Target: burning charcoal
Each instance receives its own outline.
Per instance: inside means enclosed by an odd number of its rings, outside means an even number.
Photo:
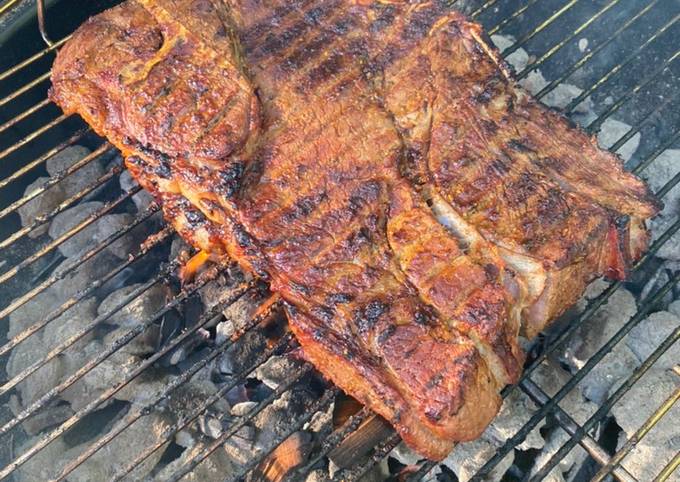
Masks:
[[[245,402],[239,403],[231,407],[231,413],[232,415],[241,417],[246,415],[255,408],[259,403],[251,401],[247,401]]]
[[[63,179],[59,184],[62,184],[67,195],[71,196],[92,184],[98,178],[105,174],[105,164],[103,156],[99,156]],[[64,149],[50,158],[46,162],[46,168],[51,177],[59,174],[74,164],[90,154],[90,150],[83,146],[75,145]]]
[[[184,429],[179,431],[175,434],[175,442],[182,447],[189,448],[193,447],[196,443],[196,439],[193,434],[191,430]]]
[[[470,442],[458,444],[449,455],[442,463],[456,474],[460,482],[466,482],[495,454],[500,444],[491,443],[485,436],[477,440]],[[512,464],[514,457],[514,452],[510,451],[507,455],[492,471],[485,480],[494,481],[501,480],[503,475]],[[431,473],[431,477],[442,472],[438,465]]]
[[[253,443],[255,439],[256,433],[255,428],[249,425],[245,425],[238,430],[233,436],[226,441],[223,447],[225,452],[229,455],[230,458],[242,465],[248,462],[253,456],[256,450]]]
[[[607,149],[609,148],[631,129],[630,125],[614,119],[607,118],[603,123],[597,135],[598,142],[601,147]],[[617,152],[623,160],[628,161],[636,151],[640,143],[641,136],[639,132],[634,135],[619,148]]]
[[[61,298],[56,290],[49,288],[34,298],[29,302],[18,308],[9,315],[9,326],[7,335],[10,339],[42,319],[61,304]],[[32,336],[43,336],[40,332]]]
[[[142,450],[159,442],[162,434],[169,424],[159,415],[153,412],[139,419],[90,458],[69,477],[69,481],[80,482],[87,482],[95,480],[109,480],[119,470],[132,460],[137,457]],[[156,451],[152,454],[128,475],[129,480],[141,480],[155,467],[162,456],[167,443],[165,443]]]
[[[119,260],[107,252],[102,252],[84,262],[79,264],[59,280],[54,283],[50,289],[61,303],[80,292],[91,286],[92,282],[110,274],[113,269],[118,266]],[[132,273],[131,269],[125,269],[115,275],[102,286],[97,289],[96,293],[98,297],[103,297],[123,284]],[[73,265],[73,259],[67,259],[54,269],[53,275],[60,274],[65,272],[69,267]],[[50,307],[49,311],[57,307],[59,304]]]
[[[571,377],[569,373],[564,370],[557,364],[544,361],[536,369],[531,376],[532,380],[549,396],[554,396]],[[560,403],[560,407],[578,423],[582,424],[594,413],[597,408],[595,404],[583,399],[580,392],[574,389],[565,396]]]
[[[644,362],[653,352],[659,346],[680,326],[680,318],[669,312],[655,312],[649,316],[633,328],[627,337],[625,343],[632,351],[640,363]],[[680,343],[674,343],[655,364],[656,368],[670,369],[680,362]]]
[[[318,469],[310,472],[305,478],[305,482],[329,482],[330,479],[326,471],[322,469]]]
[[[45,393],[57,385],[65,374],[63,370],[63,366],[57,361],[52,361],[37,371],[16,386],[16,390],[20,397],[20,404],[15,415],[22,409],[26,407]],[[46,348],[41,336],[34,336],[29,338],[12,350],[6,368],[7,373],[10,378],[19,374],[25,369],[30,366],[36,361],[38,357],[47,352]]]
[[[186,482],[200,482],[218,480],[222,480],[235,472],[238,466],[227,452],[222,450],[216,450],[199,464],[189,473],[181,479]],[[161,469],[155,476],[155,480],[168,480],[172,474],[195,457],[199,453],[208,446],[202,442],[198,442],[190,448],[185,449],[180,456]]]
[[[488,435],[497,441],[503,443],[508,439],[515,435],[537,409],[536,405],[520,389],[513,389],[505,399],[499,413],[487,430]],[[540,430],[545,422],[541,422],[530,432],[522,443],[516,446],[522,450],[527,450],[533,448],[539,448],[543,446],[544,442],[540,434]]]
[[[56,239],[71,229],[79,224],[95,212],[103,208],[104,204],[96,201],[78,204],[60,213],[52,219],[48,232],[51,238]],[[96,231],[96,225],[92,223],[59,245],[58,249],[65,257],[77,256],[81,255],[89,248],[93,248],[93,241]]]
[[[222,433],[223,429],[222,422],[218,419],[214,417],[207,415],[201,415],[198,420],[200,431],[212,439],[218,438]]]
[[[214,282],[209,283],[199,290],[201,300],[206,309],[208,310],[212,308],[225,298],[225,292],[226,279],[219,279]]]
[[[573,371],[580,369],[594,353],[598,351],[637,311],[634,296],[627,290],[619,288],[589,319],[582,323],[573,336],[566,343],[561,356],[562,360],[571,366]],[[619,342],[602,361],[595,366],[579,385],[584,396],[589,400],[596,403],[601,403],[606,396],[609,389],[618,379],[631,373],[637,365],[637,361],[630,350],[623,344]],[[587,297],[591,297],[598,292],[606,284],[598,283],[589,288]],[[579,305],[580,310],[585,307],[585,302],[581,301]]]
[[[232,337],[238,330],[249,322],[255,315],[262,296],[258,294],[252,296],[246,294],[227,307],[223,312],[225,320],[217,325],[217,332],[215,341],[218,345],[224,343]]]
[[[546,434],[546,444],[536,457],[530,472],[533,475],[551,459],[551,457],[572,437],[560,428],[555,428]],[[544,480],[549,481],[561,482],[565,480],[564,475],[573,467],[580,467],[589,455],[579,446],[576,446],[564,457],[560,461],[556,467],[552,469],[548,475]]]
[[[660,189],[677,174],[678,165],[680,165],[680,150],[667,150],[661,154],[644,170],[639,175],[648,182],[652,191],[656,192]],[[650,221],[652,237],[655,240],[675,223],[680,213],[680,184],[678,184],[663,197],[664,207],[660,214]],[[668,260],[680,261],[680,231],[674,234],[670,239],[661,246],[655,255]]]
[[[266,448],[277,442],[281,437],[281,433],[290,427],[291,423],[301,415],[305,409],[305,405],[312,403],[312,394],[305,390],[298,389],[294,389],[284,393],[281,397],[277,399],[260,413],[255,419],[254,425],[258,430],[256,441],[257,447]]]
[[[662,264],[651,274],[640,295],[640,300],[644,300],[664,287],[674,276],[680,269],[680,263],[676,261],[664,260]],[[668,306],[675,299],[675,290],[670,288],[661,299],[657,301],[655,306],[659,308]]]
[[[669,312],[676,316],[680,318],[680,300],[676,300],[668,306],[668,312]]]
[[[71,447],[64,442],[63,437],[59,437],[34,456],[30,458],[27,462],[18,467],[16,475],[17,480],[24,481],[29,481],[48,480],[54,478],[64,468],[68,461],[77,456],[78,452],[76,448]],[[23,453],[31,447],[36,442],[36,438],[31,438],[20,447],[17,448],[17,452]]]
[[[126,259],[132,254],[138,251],[142,242],[144,241],[149,233],[148,226],[141,224],[128,231],[106,248],[119,259]],[[125,213],[120,214],[110,214],[103,217],[96,222],[97,228],[93,241],[97,244],[104,241],[118,231],[131,225],[134,219],[132,215]]]
[[[46,191],[17,209],[23,226],[29,225],[39,216],[48,213],[56,208],[62,202],[68,197],[62,185],[58,184],[46,190]],[[36,189],[43,185],[49,179],[46,177],[40,177],[32,183],[28,185],[24,192],[24,196],[29,194]],[[29,232],[28,236],[32,238],[36,238],[41,235],[47,233],[50,223],[46,223]]]
[[[319,411],[315,413],[310,421],[306,424],[304,429],[314,433],[317,439],[324,440],[333,430],[333,419],[334,403],[333,401],[325,411]]]
[[[111,342],[129,330],[146,321],[165,304],[166,292],[162,285],[156,284],[151,287],[135,298],[121,309],[117,310],[112,316],[105,320],[106,324],[118,326],[120,330],[115,330],[104,339]],[[139,335],[122,348],[125,353],[141,356],[153,353],[160,345],[160,329],[156,324],[152,324]],[[142,285],[134,284],[119,289],[110,294],[98,307],[98,314],[103,315],[112,310],[126,299],[133,292]]]
[[[574,85],[564,83],[558,85],[544,96],[541,100],[546,105],[559,109],[563,109],[575,98],[582,93],[582,89]],[[536,94],[549,84],[540,71],[533,70],[525,77],[519,81],[521,86],[533,94]],[[595,115],[593,109],[593,105],[592,100],[588,97],[575,107],[573,111],[577,116],[578,114],[585,124],[594,119]]]
[[[49,323],[42,331],[36,333],[19,344],[11,352],[6,369],[10,378],[16,376],[24,370],[79,330],[92,319],[96,303],[91,299],[78,304],[58,318]],[[66,375],[70,374],[68,361],[71,357],[78,356],[78,351],[92,335],[88,334],[80,341],[66,351],[60,356],[53,359],[44,366],[18,384],[16,389],[21,399],[21,406],[24,408],[55,386],[59,384]],[[33,318],[32,323],[39,320]]]
[[[228,403],[232,405],[235,405],[244,401],[248,401],[248,394],[246,389],[244,385],[238,385],[228,392],[225,397]]]
[[[139,212],[146,210],[153,201],[152,195],[147,190],[142,190],[131,197]],[[120,186],[123,191],[128,192],[138,186],[137,181],[131,176],[130,172],[126,170],[121,173],[119,180]]]
[[[293,360],[286,356],[274,356],[269,358],[266,362],[257,369],[255,373],[256,378],[260,379],[264,384],[273,389],[276,389],[281,383],[285,382],[291,371],[296,367],[300,365],[300,363]]]
[[[658,408],[680,385],[680,379],[675,373],[653,366],[611,410],[618,425],[624,430],[618,444],[619,448],[635,433],[643,422],[655,412]],[[636,446],[623,461],[621,465],[639,480],[652,480],[664,465],[668,463],[680,450],[680,440],[677,421],[680,420],[680,405],[676,403],[652,429],[649,433],[638,442]],[[613,387],[612,392],[617,388]]]
[[[168,359],[169,365],[179,365],[191,359],[193,355],[199,355],[202,353],[196,351],[198,347],[205,344],[209,339],[210,335],[208,331],[202,328],[180,344],[177,348],[173,349]]]
[[[606,399],[609,388],[615,384],[618,380],[628,377],[639,364],[638,360],[632,352],[626,347],[622,345],[617,345],[611,352],[607,354],[585,378],[581,383],[581,389],[584,397],[596,404],[602,404]]]
[[[141,418],[97,452],[87,459],[84,463],[68,476],[68,481],[79,482],[86,482],[104,480],[110,480],[115,473],[132,460],[145,448],[158,442],[162,431],[167,427],[167,423],[155,412]],[[47,480],[55,478],[63,469],[66,465],[87,449],[91,441],[86,441],[80,445],[72,446],[63,437],[59,437],[18,468],[19,480]],[[152,454],[134,470],[128,476],[130,480],[142,480],[156,466],[164,451],[163,444],[160,449]],[[24,453],[36,440],[32,439],[19,449],[20,453]]]
[[[191,413],[198,408],[201,403],[207,398],[219,390],[219,388],[211,379],[214,369],[213,364],[209,364],[196,372],[190,380],[171,392],[169,396],[163,403],[168,413],[174,413],[179,417]],[[225,418],[230,411],[230,406],[226,399],[221,398],[211,405],[211,409],[216,418]]]
[[[56,403],[52,403],[45,408],[39,411],[34,415],[22,422],[22,426],[30,435],[36,435],[42,432],[46,429],[60,424],[72,416],[74,412],[68,404],[59,401]],[[17,414],[20,410],[16,410]]]
[[[93,297],[82,300],[63,314],[63,315],[49,323],[44,329],[43,336],[46,346],[53,347],[65,341],[84,329],[95,318],[97,302]],[[79,339],[69,350],[77,350],[90,340],[93,340],[93,333],[89,332]]]
[[[173,260],[179,257],[182,252],[188,253],[191,249],[191,247],[183,238],[179,237],[175,237],[172,242],[170,251],[169,260]],[[212,282],[208,284],[213,284]]]
[[[142,358],[129,354],[124,347],[115,352],[98,364],[75,384],[62,393],[62,398],[70,403],[74,410],[79,410],[91,400],[98,397],[112,386],[127,378],[132,371],[142,362]],[[145,403],[152,399],[165,388],[166,384],[170,381],[168,375],[153,368],[147,368],[142,374],[131,380],[128,384],[115,394],[114,399],[137,403]],[[74,372],[114,343],[121,333],[114,331],[107,334],[103,340],[93,340],[63,361],[69,373]]]
[[[520,72],[525,68],[529,60],[529,55],[523,48],[519,48],[508,56],[507,55],[506,61],[514,68],[515,72]],[[501,53],[515,43],[515,39],[511,36],[497,35],[490,36],[492,41]]]
[[[411,465],[415,465],[422,461],[423,457],[416,453],[403,442],[401,442],[391,451],[389,455],[397,460],[401,463],[407,466]]]
[[[119,470],[136,457],[145,448],[156,444],[162,440],[161,436],[163,432],[169,425],[159,414],[152,413],[139,419],[122,434],[114,439],[95,454],[70,476],[69,480],[76,482],[80,481],[87,482],[94,480],[108,480]],[[150,473],[162,456],[167,443],[165,443],[155,452],[151,455],[128,475],[130,480],[140,480]]]
[[[244,280],[242,273],[234,277],[223,275],[214,282],[209,283],[204,287],[199,290],[200,297],[204,307],[208,310],[227,299],[232,298],[237,291],[241,289],[241,285]],[[259,298],[244,294],[243,299],[237,307],[231,309],[230,315],[236,322],[236,326],[240,326],[252,312],[256,309]],[[248,304],[250,305],[248,310]]]

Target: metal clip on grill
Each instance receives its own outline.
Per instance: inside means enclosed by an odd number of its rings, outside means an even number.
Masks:
[[[0,367],[41,333],[68,325],[81,307],[127,273],[147,270],[134,288],[80,327],[65,331],[69,336],[53,342],[47,352],[33,354],[30,362],[0,382],[0,404],[7,405],[16,398],[16,391],[97,333],[105,333],[107,324],[161,285],[172,294],[160,308],[108,341],[101,349],[18,409],[0,411],[0,445],[12,448],[0,453],[0,479],[21,475],[22,468],[57,439],[64,439],[89,416],[116,400],[116,396],[135,379],[143,378],[200,333],[214,339],[215,329],[235,307],[263,288],[249,279],[238,281],[189,326],[168,335],[158,347],[116,381],[82,402],[73,413],[44,426],[39,436],[18,447],[22,425],[61,404],[62,396],[154,327],[163,327],[167,317],[226,275],[214,268],[178,291],[174,277],[180,258],[161,267],[159,252],[167,254],[169,241],[175,237],[170,227],[158,227],[158,207],[153,204],[54,270],[65,244],[96,227],[105,216],[128,208],[141,189],[135,186],[121,193],[116,184],[125,168],[110,160],[116,151],[79,122],[52,109],[45,93],[50,73],[47,61],[71,35],[52,43],[46,29],[47,14],[42,0],[36,2],[40,35],[48,46],[0,72],[0,107],[12,117],[0,118],[0,276],[0,318],[4,334],[14,317],[95,262],[135,230],[149,225],[155,234],[134,253],[98,277],[82,280],[69,296],[6,337],[0,348]],[[677,109],[680,80],[674,73],[680,51],[659,46],[678,35],[679,7],[671,2],[610,0],[598,8],[580,0],[511,2],[499,0],[456,2],[486,27],[489,34],[510,33],[517,39],[502,52],[509,61],[524,49],[532,52],[517,74],[518,81],[527,81],[542,68],[555,73],[537,89],[536,98],[547,100],[565,82],[580,74],[590,82],[567,102],[563,112],[578,119],[578,108],[590,99],[609,97],[598,115],[583,121],[590,133],[596,134],[615,115],[636,119],[610,146],[616,152],[639,134],[662,133],[641,144],[643,153],[628,166],[643,177],[665,151],[679,143],[680,123],[671,115]],[[206,343],[183,364],[173,365],[163,386],[144,402],[135,402],[102,433],[88,439],[82,452],[65,463],[52,480],[65,480],[118,439],[127,437],[129,428],[168,402],[196,376],[254,333],[269,333],[270,343],[209,395],[199,395],[195,403],[162,430],[156,440],[122,463],[111,479],[125,479],[164,451],[169,460],[175,457],[170,473],[162,472],[167,480],[178,480],[197,469],[288,392],[312,383],[326,387],[316,400],[303,404],[301,414],[232,473],[219,474],[220,478],[239,479],[261,473],[263,461],[276,456],[278,448],[296,432],[306,429],[317,412],[326,410],[339,397],[339,390],[311,377],[314,369],[304,362],[289,371],[279,385],[262,396],[246,413],[222,423],[222,429],[197,450],[186,448],[179,459],[174,441],[235,390],[244,388],[264,364],[294,347],[294,340],[282,324],[276,297],[263,297],[246,322],[219,342]],[[675,291],[680,275],[676,270],[643,294],[634,314],[551,395],[539,384],[534,375],[625,286],[619,282],[611,283],[575,317],[552,332],[541,349],[535,352],[518,385],[506,388],[504,398],[520,390],[537,406],[526,422],[470,475],[474,481],[488,477],[536,428],[550,418],[556,430],[563,430],[571,437],[531,472],[513,473],[514,479],[539,480],[549,475],[577,444],[588,454],[597,482],[611,476],[620,481],[639,481],[625,463],[656,426],[675,423],[668,416],[680,398],[680,387],[669,394],[653,413],[640,416],[639,429],[616,449],[603,441],[596,429],[605,426],[617,404],[680,339],[680,326],[655,345],[645,358],[582,424],[560,403],[617,348],[625,337]],[[311,471],[320,468],[351,435],[361,432],[374,416],[364,407],[325,435],[300,464],[270,480],[304,480]],[[356,480],[377,468],[401,442],[392,431],[380,443],[354,455],[353,463],[338,469],[332,480]],[[109,168],[44,212],[19,225],[17,215],[56,189],[60,189],[92,165],[109,162]],[[32,236],[73,207],[105,191],[108,201],[57,235]],[[656,234],[650,250],[635,266],[637,274],[660,262],[658,255],[680,228],[677,217]],[[44,173],[51,159],[78,143],[90,145],[91,151],[27,190],[28,184]],[[680,455],[659,463],[655,480],[668,480],[677,475]],[[680,181],[680,161],[656,194],[666,199]],[[431,476],[438,463],[421,461],[407,475],[409,481]],[[576,55],[571,50],[598,27],[608,33]],[[631,79],[626,73],[643,58],[654,59],[642,77]],[[0,6],[1,15],[22,2],[11,0]],[[627,45],[621,56],[611,54],[613,45]],[[675,366],[676,386],[680,385],[680,368]]]

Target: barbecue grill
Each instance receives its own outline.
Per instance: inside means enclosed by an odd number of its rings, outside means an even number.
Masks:
[[[277,300],[262,282],[243,275],[235,266],[212,266],[183,286],[176,274],[191,252],[159,218],[159,210],[127,176],[114,148],[74,116],[63,115],[46,97],[53,55],[82,21],[116,2],[41,1],[7,0],[0,7],[0,219],[0,365],[6,372],[0,382],[0,478],[69,480],[142,478],[179,479],[323,480],[323,473],[335,480],[380,478],[457,480],[451,465],[403,457],[399,437],[371,411],[357,407],[299,357]],[[581,385],[619,355],[653,313],[671,311],[680,278],[676,184],[680,181],[680,159],[670,151],[680,143],[680,77],[676,39],[680,37],[680,2],[668,0],[506,0],[452,1],[484,26],[522,81],[539,98],[558,107],[593,135],[608,127],[607,147],[628,157],[626,167],[642,177],[657,176],[650,184],[669,205],[654,226],[651,249],[637,264],[629,282],[600,282],[583,304],[567,314],[530,346],[528,364],[518,385],[504,389],[504,398],[524,396],[527,408],[523,421],[488,450],[457,446],[478,461],[475,470],[459,478],[519,480],[563,480],[560,467],[579,450],[580,466],[567,469],[570,480],[647,480],[633,466],[643,444],[660,431],[670,436],[662,443],[671,450],[651,454],[655,480],[678,480],[680,372],[680,322],[654,331],[640,360],[619,376],[595,403],[581,396]],[[628,395],[663,371],[671,388],[652,384],[651,404],[631,413],[633,429],[623,430],[621,416]],[[569,366],[569,347],[592,327],[605,334],[586,356]],[[521,446],[540,427],[563,434],[552,451]],[[612,328],[606,310],[624,299],[634,299],[629,315]],[[262,382],[261,371],[275,362],[281,369],[276,380]],[[579,399],[587,409],[577,415]]]

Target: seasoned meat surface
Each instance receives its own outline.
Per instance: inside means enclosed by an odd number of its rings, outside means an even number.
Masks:
[[[643,221],[657,210],[643,183],[622,171],[619,162],[559,116],[533,101],[514,84],[494,51],[482,40],[480,28],[435,2],[295,1],[130,0],[87,21],[60,51],[53,70],[52,98],[67,112],[78,112],[94,129],[122,150],[131,173],[160,201],[166,217],[182,236],[215,259],[230,255],[284,298],[290,325],[311,362],[332,381],[391,422],[405,441],[428,458],[443,459],[456,441],[477,438],[498,410],[500,388],[519,379],[524,356],[518,345],[519,330],[532,335],[579,296],[588,280],[602,274],[620,277],[646,244]],[[609,177],[598,183],[595,175],[605,169]]]

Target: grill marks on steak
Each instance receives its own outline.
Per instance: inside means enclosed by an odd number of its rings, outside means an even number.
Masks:
[[[483,41],[481,29],[453,13],[445,13],[437,4],[430,4],[411,12],[421,20],[414,22],[407,15],[400,17],[404,31],[416,29],[427,34],[401,37],[403,42],[417,44],[417,48],[404,48],[405,54],[376,72],[375,83],[409,147],[409,155],[403,171],[417,183],[423,184],[443,219],[459,230],[473,230],[495,245],[506,262],[526,280],[529,291],[528,305],[524,311],[525,333],[532,338],[551,320],[576,301],[589,281],[602,274],[622,280],[632,260],[637,258],[648,242],[642,220],[654,215],[658,207],[644,183],[622,170],[621,164],[615,156],[599,149],[595,141],[574,127],[563,117],[533,100],[513,81],[497,52]],[[375,41],[376,46],[390,42],[394,36],[384,31]]]
[[[553,312],[569,297],[540,302],[559,280],[550,262],[562,256],[559,274],[585,280],[632,255],[599,240],[640,251],[639,238],[626,242],[626,228],[610,229],[616,200],[621,213],[642,218],[654,209],[641,202],[634,211],[639,181],[621,173],[603,205],[592,202],[594,188],[571,189],[576,169],[562,168],[560,175],[543,173],[534,153],[553,149],[538,137],[507,138],[504,130],[513,109],[504,99],[522,96],[500,73],[477,36],[478,28],[434,2],[405,5],[342,1],[232,1],[228,6],[207,0],[130,0],[88,21],[60,51],[54,68],[52,97],[68,112],[76,112],[123,151],[132,174],[161,201],[165,215],[183,237],[217,257],[228,253],[248,269],[267,278],[286,301],[290,325],[311,361],[336,384],[388,419],[411,446],[432,459],[444,458],[455,441],[476,438],[499,409],[499,388],[518,379],[524,357],[517,344],[521,309]],[[495,93],[469,100],[469,93],[481,88],[474,83],[499,85]],[[558,237],[574,229],[589,233],[594,250],[576,236]],[[563,137],[582,142],[585,136],[569,126]],[[583,281],[567,285],[572,299],[581,293]],[[512,192],[501,195],[503,183],[515,183]],[[419,194],[404,177],[404,172],[422,188]],[[477,61],[483,67],[475,82],[473,67]],[[440,221],[422,199],[426,194]],[[512,147],[512,155],[496,156]],[[527,292],[533,305],[526,308]]]

